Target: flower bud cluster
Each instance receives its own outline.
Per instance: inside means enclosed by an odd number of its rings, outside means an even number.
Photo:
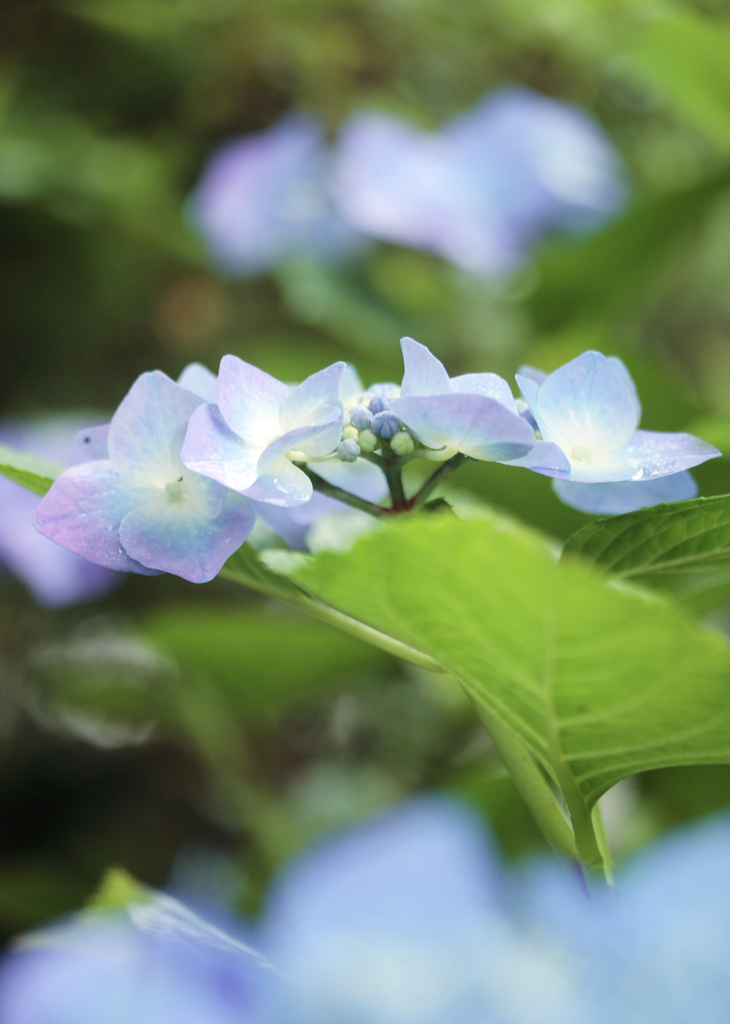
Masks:
[[[494,373],[470,373],[451,378],[441,363],[424,345],[406,337],[402,341],[405,370],[401,384],[381,383],[365,390],[353,370],[342,362],[334,363],[292,388],[235,356],[224,356],[217,377],[198,364],[186,368],[177,384],[158,370],[139,377],[106,428],[91,428],[97,456],[62,473],[43,500],[34,518],[38,530],[65,548],[108,568],[142,573],[171,572],[195,582],[210,580],[248,537],[258,516],[287,536],[286,519],[313,499],[313,481],[327,494],[375,513],[388,484],[396,512],[413,504],[403,494],[399,465],[415,457],[443,462],[457,455],[525,468],[553,478],[559,499],[584,511],[613,514],[664,501],[693,497],[697,489],[687,469],[721,453],[690,434],[663,434],[639,430],[640,404],[628,371],[619,359],[588,351],[549,375],[525,366],[516,377],[523,397],[516,400],[507,382]]]

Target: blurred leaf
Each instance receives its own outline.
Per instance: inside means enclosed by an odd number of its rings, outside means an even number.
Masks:
[[[698,232],[718,201],[730,189],[730,168],[723,168],[719,173],[672,193],[650,197],[602,232],[582,240],[546,248],[538,263],[539,285],[528,303],[536,324],[541,331],[557,330],[572,320],[594,321],[620,313],[642,299],[683,245]]]
[[[59,464],[48,462],[31,455],[15,451],[4,445],[0,444],[0,474],[41,496],[45,495],[56,478],[63,472],[65,467]]]
[[[704,417],[693,422],[688,428],[689,432],[701,437],[717,447],[725,454],[730,453],[730,418],[726,417]]]
[[[505,520],[468,521],[437,515],[397,521],[362,539],[347,554],[324,554],[296,573],[295,578],[327,601],[426,652],[457,677],[492,719],[514,731],[562,789],[574,820],[616,782],[632,773],[669,765],[730,761],[730,647],[718,636],[702,630],[673,604],[639,591],[612,587],[590,567],[572,562],[558,563],[544,539]]]
[[[691,572],[705,568],[717,569],[730,564],[730,496],[724,495],[662,505],[615,517],[596,520],[575,533],[566,541],[563,556],[586,555],[613,575],[626,578],[664,573]]]
[[[625,56],[630,68],[635,69],[639,77],[656,87],[677,113],[702,130],[726,151],[730,152],[730,29],[718,20],[706,19],[688,10],[652,18],[646,25],[646,29],[631,46]]]
[[[325,625],[311,621],[286,609],[252,608],[247,609],[184,607],[159,610],[143,626],[145,634],[182,666],[186,674],[198,677],[208,685],[214,681],[234,693],[246,708],[260,710],[270,709],[276,700],[324,687],[337,687],[354,672],[375,670],[387,663],[386,657],[369,645],[360,643]]]

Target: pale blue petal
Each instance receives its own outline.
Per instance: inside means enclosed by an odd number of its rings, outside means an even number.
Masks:
[[[529,424],[495,400],[479,395],[446,394],[427,398],[417,397],[395,400],[392,404],[393,410],[416,438],[430,449],[451,448],[477,459],[492,461],[502,461],[521,458],[535,445],[534,433]]]
[[[141,486],[162,486],[180,476],[180,451],[190,417],[201,402],[200,398],[181,387],[159,370],[140,375],[112,418],[108,439],[110,460],[127,484]]]
[[[347,364],[341,374],[338,390],[338,397],[341,402],[357,401],[364,392],[364,387],[357,371],[352,364]]]
[[[568,480],[554,480],[553,489],[562,502],[581,511],[597,515],[619,515],[666,502],[672,502],[693,499],[698,493],[697,484],[689,472],[682,472],[672,475],[648,480],[611,483],[581,483]]]
[[[205,514],[205,509],[193,499],[183,496],[179,501],[169,501],[164,494],[129,510],[122,523],[120,533],[121,541],[127,553],[145,566],[177,575],[194,583],[207,582],[216,576],[225,562],[246,540],[255,522],[255,512],[252,502],[229,491],[220,514],[212,518]]]
[[[635,384],[627,368],[621,359],[615,356],[608,356],[608,363],[621,375],[632,394],[635,404],[637,424],[641,419],[642,409]]]
[[[387,481],[380,467],[359,457],[355,463],[346,463],[336,459],[326,460],[321,462],[313,461],[311,468],[325,480],[361,498],[378,504],[388,493]]]
[[[628,442],[638,425],[635,391],[628,384],[624,374],[601,353],[588,351],[550,374],[540,387],[533,410],[540,425],[544,440],[554,441],[572,458],[573,449],[578,448],[599,455],[610,453]]]
[[[301,427],[332,421],[334,410],[339,414],[341,428],[344,412],[338,393],[341,377],[346,365],[344,362],[337,362],[307,378],[287,396],[281,405],[279,416],[282,433]]]
[[[226,355],[221,361],[218,379],[218,405],[222,417],[231,430],[246,442],[262,450],[270,440],[281,433],[279,410],[291,389],[270,375],[233,355]]]
[[[508,460],[502,460],[507,465],[528,469],[549,476],[568,480],[571,470],[570,462],[559,447],[551,443],[538,440],[527,454],[518,459]]]
[[[216,405],[201,405],[191,417],[181,454],[182,465],[194,472],[210,478],[239,493],[251,486],[258,474],[257,464],[260,450],[247,444],[226,425]]]
[[[203,401],[213,404],[217,403],[217,376],[201,363],[194,362],[185,366],[178,379],[178,384],[200,397]]]
[[[128,555],[120,540],[120,527],[125,516],[146,492],[128,487],[108,460],[96,460],[70,468],[60,476],[40,503],[34,518],[34,523],[39,532],[64,548],[110,569],[149,574],[150,570]]]
[[[675,474],[698,465],[722,454],[715,446],[693,435],[682,432],[672,433],[637,430],[629,442],[614,454],[635,469],[631,479],[647,479]]]
[[[493,373],[467,373],[450,379],[450,389],[454,392],[466,394],[481,394],[494,399],[498,401],[513,413],[518,412],[514,397],[508,383],[498,375]]]
[[[325,409],[322,410],[322,421],[318,424],[303,426],[289,431],[276,439],[261,454],[258,464],[259,471],[263,471],[270,460],[276,461],[284,455],[297,461],[306,461],[310,458],[322,458],[333,454],[341,439],[342,419],[341,409],[329,406],[329,418],[325,419]]]
[[[440,360],[432,354],[427,347],[409,337],[400,339],[404,362],[404,375],[400,393],[402,397],[437,395],[447,393],[451,391],[448,374]]]
[[[268,503],[282,507],[291,507],[303,504],[311,499],[313,492],[312,484],[306,473],[292,463],[285,455],[281,454],[278,458],[269,458],[261,467],[260,475],[246,493],[253,501]]]

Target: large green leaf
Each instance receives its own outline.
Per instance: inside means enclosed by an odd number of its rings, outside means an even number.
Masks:
[[[0,474],[41,496],[47,492],[56,478],[65,469],[62,465],[44,461],[34,456],[19,452],[0,444]]]
[[[663,505],[611,518],[596,520],[575,533],[565,542],[564,557],[580,554],[589,557],[614,576],[627,578],[669,573],[686,573],[706,569],[718,570],[730,567],[730,494]]]
[[[730,761],[730,647],[721,637],[701,629],[675,605],[642,591],[611,585],[597,571],[581,563],[559,563],[543,538],[505,521],[459,520],[449,515],[396,520],[362,539],[346,554],[326,553],[296,571],[293,578],[329,603],[424,652],[454,674],[494,721],[513,730],[561,787],[572,813],[591,807],[603,792],[631,773],[664,766]]]
[[[726,151],[730,151],[730,29],[726,24],[685,11],[668,14],[649,20],[622,58],[637,77],[657,89],[674,110],[691,123],[702,130]]]

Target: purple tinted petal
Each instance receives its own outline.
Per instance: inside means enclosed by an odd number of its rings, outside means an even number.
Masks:
[[[291,391],[281,404],[279,416],[282,431],[289,431],[300,427],[332,421],[334,411],[340,414],[340,430],[344,411],[340,402],[338,392],[341,377],[346,365],[344,362],[338,362],[310,376],[297,387]]]
[[[180,451],[190,417],[201,402],[200,398],[174,382],[159,370],[140,375],[112,418],[109,433],[109,455],[111,462],[124,479],[126,484],[142,486],[162,486],[178,477],[180,468]]]
[[[378,503],[385,497],[388,491],[387,483],[383,472],[380,467],[362,459],[358,459],[355,463],[345,463],[337,459],[313,462],[312,469],[325,480],[355,495],[371,502]]]
[[[540,387],[533,410],[545,440],[555,441],[572,460],[574,448],[586,453],[586,458],[610,453],[625,444],[633,435],[638,423],[635,391],[628,383],[625,374],[600,353],[588,351],[550,374]]]
[[[566,480],[555,480],[552,485],[556,495],[566,504],[581,511],[597,515],[619,515],[666,502],[689,500],[698,494],[697,484],[689,472],[682,472],[672,475],[648,480],[611,483],[582,483]]]
[[[283,456],[299,461],[306,461],[310,458],[321,458],[333,454],[341,438],[342,413],[338,407],[329,407],[328,419],[326,406],[319,411],[323,422],[314,425],[304,426],[289,431],[277,439],[264,450],[258,461],[259,472],[266,472],[269,464],[278,460]]]
[[[364,387],[355,367],[350,364],[346,364],[341,376],[338,391],[338,397],[341,402],[357,401],[364,392]]]
[[[257,465],[260,449],[248,445],[226,425],[216,405],[202,405],[192,415],[181,453],[181,460],[184,466],[240,493],[250,487],[258,475]]]
[[[196,362],[187,365],[181,373],[177,381],[178,385],[192,392],[205,402],[213,404],[217,404],[217,378],[215,374],[202,364]]]
[[[261,450],[274,438],[281,433],[279,410],[291,389],[270,375],[235,356],[227,355],[222,358],[218,380],[218,406],[223,419],[231,430],[247,443]]]
[[[312,483],[307,475],[282,454],[277,458],[268,458],[261,468],[261,472],[253,485],[245,492],[253,501],[269,503],[281,507],[290,507],[303,504],[311,499],[313,491]]]
[[[121,526],[120,536],[123,546],[129,555],[148,567],[175,574],[195,583],[207,582],[216,576],[225,562],[246,540],[255,522],[255,511],[251,502],[229,491],[222,509],[216,517],[205,515],[205,508],[193,500],[168,501],[164,496],[136,506],[127,513]]]
[[[309,255],[328,260],[346,256],[363,245],[363,238],[343,217],[332,201],[330,193],[330,157],[326,146],[324,126],[313,118],[295,114],[288,116],[266,131],[228,142],[212,156],[190,201],[190,213],[214,257],[226,270],[245,276],[263,271],[294,255]]]
[[[498,401],[479,395],[447,394],[425,398],[417,397],[395,400],[392,404],[393,409],[414,436],[425,445],[434,449],[445,448],[461,452],[474,458],[489,461],[503,461],[523,457],[535,444],[534,432],[528,423],[508,410]]]
[[[535,370],[530,367],[521,367],[519,372],[516,376],[516,380],[525,401],[528,405],[537,424],[537,398],[541,385],[548,375]]]
[[[400,339],[404,362],[404,375],[400,393],[402,397],[437,395],[447,393],[451,390],[448,374],[440,360],[432,354],[428,348],[409,337]]]
[[[148,574],[154,572],[129,556],[121,544],[119,533],[122,521],[131,508],[140,500],[140,492],[127,487],[109,461],[97,460],[72,467],[59,477],[41,502],[34,518],[34,523],[39,532],[64,548],[110,569]]]

